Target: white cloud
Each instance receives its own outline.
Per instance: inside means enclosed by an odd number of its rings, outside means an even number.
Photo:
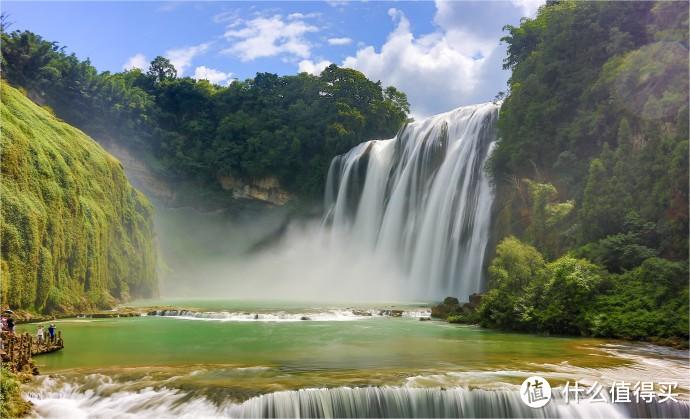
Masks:
[[[333,7],[336,7],[345,6],[349,4],[350,0],[326,0],[326,3]]]
[[[211,68],[204,66],[199,66],[195,68],[193,78],[197,80],[207,80],[211,83],[221,85],[225,85],[229,84],[234,80],[232,77],[233,73],[229,72],[227,73]]]
[[[331,45],[347,45],[352,43],[352,39],[347,37],[343,37],[339,38],[329,38],[327,42]]]
[[[205,43],[194,46],[186,47],[167,50],[165,53],[165,57],[169,59],[178,72],[178,76],[183,75],[187,68],[191,65],[192,61],[195,57],[204,53],[209,49],[211,43]]]
[[[306,72],[317,76],[328,66],[333,63],[329,62],[331,61],[323,60],[318,62],[314,62],[310,60],[301,60],[298,65],[298,73]]]
[[[321,14],[316,12],[312,13],[302,14],[304,13],[295,12],[297,13],[292,13],[287,16],[288,20],[307,19],[319,17],[321,16]]]
[[[249,61],[262,57],[268,57],[283,54],[293,57],[306,59],[310,57],[312,45],[306,38],[307,33],[317,32],[319,28],[306,22],[301,18],[308,17],[304,15],[300,18],[295,17],[285,22],[280,14],[269,17],[259,17],[249,20],[238,20],[229,25],[224,35],[226,39],[232,42],[231,46],[223,51],[237,56],[243,61]]]
[[[224,23],[234,21],[239,17],[239,13],[236,9],[231,11],[224,11],[214,15],[211,20],[215,23]]]
[[[545,3],[545,0],[510,0],[513,4],[521,9],[524,16],[532,18],[535,17],[539,7]]]
[[[412,107],[413,117],[418,118],[449,110],[461,105],[490,100],[498,90],[503,90],[506,78],[501,73],[501,60],[503,52],[496,37],[479,37],[461,27],[441,26],[436,32],[417,37],[411,32],[409,21],[401,11],[391,8],[388,13],[396,24],[395,28],[379,51],[372,46],[367,46],[358,50],[354,56],[346,57],[342,66],[358,69],[374,80],[380,80],[386,85],[393,85],[406,92]],[[489,83],[485,82],[487,76],[492,78]]]
[[[123,66],[123,70],[131,70],[136,68],[138,69],[145,70],[149,67],[149,62],[143,53],[138,53],[133,56],[129,58]]]

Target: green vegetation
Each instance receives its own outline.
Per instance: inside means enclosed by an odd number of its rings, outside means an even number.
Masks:
[[[2,34],[2,77],[14,85],[23,87],[32,99],[50,106],[58,116],[97,139],[113,139],[136,149],[143,155],[149,156],[150,166],[164,175],[179,179],[196,181],[210,189],[217,188],[219,176],[229,175],[247,181],[269,176],[278,178],[282,187],[305,199],[321,197],[329,164],[333,157],[368,139],[392,137],[407,118],[409,107],[405,93],[369,80],[360,72],[331,65],[318,76],[303,73],[295,76],[280,76],[260,72],[253,78],[223,87],[185,77],[177,77],[177,72],[167,59],[159,57],[153,60],[147,73],[137,70],[120,73],[99,72],[88,62],[67,54],[56,44],[28,31]]]
[[[686,5],[674,2],[595,2],[551,1],[541,8],[536,19],[526,19],[517,27],[508,26],[506,68],[512,69],[509,92],[502,107],[499,129],[502,138],[490,162],[498,190],[499,236],[510,236],[501,243],[489,270],[491,288],[479,311],[482,325],[527,331],[624,337],[637,339],[688,338],[688,44],[688,11]]]
[[[20,382],[18,376],[14,374],[3,365],[0,370],[0,418],[13,418],[22,417],[28,414],[31,409],[31,405],[21,397]]]
[[[37,312],[71,311],[110,307],[118,300],[126,300],[132,297],[149,297],[157,293],[156,260],[153,232],[152,208],[146,199],[128,183],[121,164],[82,132],[58,120],[51,114],[26,98],[21,92],[3,82],[1,86],[1,105],[2,137],[0,141],[2,168],[0,183],[2,205],[0,213],[2,301],[14,309],[24,309]]]
[[[658,258],[649,258],[636,268],[621,274],[608,274],[601,268],[584,259],[578,259],[569,254],[547,264],[541,254],[533,247],[511,236],[502,241],[497,248],[497,253],[489,269],[491,288],[483,298],[477,312],[480,324],[487,327],[543,333],[585,335],[636,339],[688,337],[688,273],[687,264]]]

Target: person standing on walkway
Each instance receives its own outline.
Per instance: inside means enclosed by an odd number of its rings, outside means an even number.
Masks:
[[[7,328],[10,334],[13,335],[15,331],[15,325],[14,320],[10,315],[7,319]]]
[[[37,340],[39,345],[42,345],[44,341],[44,329],[43,325],[39,325],[37,331]]]
[[[53,342],[54,344],[55,338],[55,333],[56,329],[55,324],[51,323],[49,327],[48,326],[49,339],[52,345]]]

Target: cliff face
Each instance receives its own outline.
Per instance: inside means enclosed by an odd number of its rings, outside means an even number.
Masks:
[[[132,149],[113,138],[98,138],[97,141],[110,153],[120,160],[131,183],[153,201],[157,207],[171,207],[190,206],[200,210],[207,211],[206,206],[197,202],[193,198],[195,190],[190,193],[189,184],[167,177],[155,172],[143,158],[139,157],[141,153]],[[283,188],[276,177],[266,177],[257,179],[245,180],[230,176],[218,176],[216,180],[221,190],[227,192],[226,204],[232,206],[231,201],[227,201],[227,198],[272,207],[281,207],[293,200],[294,196]],[[224,207],[213,206],[216,210]]]
[[[220,176],[218,179],[222,189],[230,191],[235,199],[246,199],[260,201],[271,205],[280,206],[284,205],[293,198],[290,193],[282,189],[277,178],[273,177],[267,177],[259,179],[255,179],[246,182],[230,176]]]
[[[147,199],[129,184],[121,164],[81,131],[60,121],[7,84],[2,82],[1,105],[2,136],[0,140],[2,169],[0,177],[2,204],[0,213],[2,294],[2,302],[10,307],[44,312],[78,310],[109,307],[116,302],[138,297],[150,297],[157,294],[156,260],[153,226],[153,210]]]

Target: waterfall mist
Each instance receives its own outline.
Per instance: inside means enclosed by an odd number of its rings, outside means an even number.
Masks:
[[[451,295],[464,299],[482,289],[482,271],[489,234],[493,191],[484,167],[496,137],[495,127],[500,105],[490,103],[460,108],[407,126],[392,140],[364,142],[346,154],[334,158],[329,171],[326,195],[327,223],[331,228],[331,243],[346,242],[349,247],[363,255],[381,260],[404,274],[397,284],[413,295],[424,298],[440,298]]]
[[[188,257],[190,251],[177,251],[173,258],[175,266],[175,287],[167,286],[169,296],[237,298],[361,301],[415,301],[436,299],[451,295],[464,299],[482,289],[482,273],[489,232],[493,191],[484,167],[496,137],[495,126],[500,105],[491,103],[461,108],[407,125],[392,139],[365,142],[333,160],[329,169],[325,198],[324,220],[289,224],[279,240],[261,251],[246,253],[251,244],[279,224],[263,216],[249,217],[242,223],[235,222],[232,227],[195,227],[195,219],[187,219],[188,225],[182,236],[185,242],[191,237],[210,235],[215,240],[243,245],[223,245],[235,249],[200,261]],[[163,240],[178,240],[169,234]],[[191,246],[192,255],[198,246]]]

